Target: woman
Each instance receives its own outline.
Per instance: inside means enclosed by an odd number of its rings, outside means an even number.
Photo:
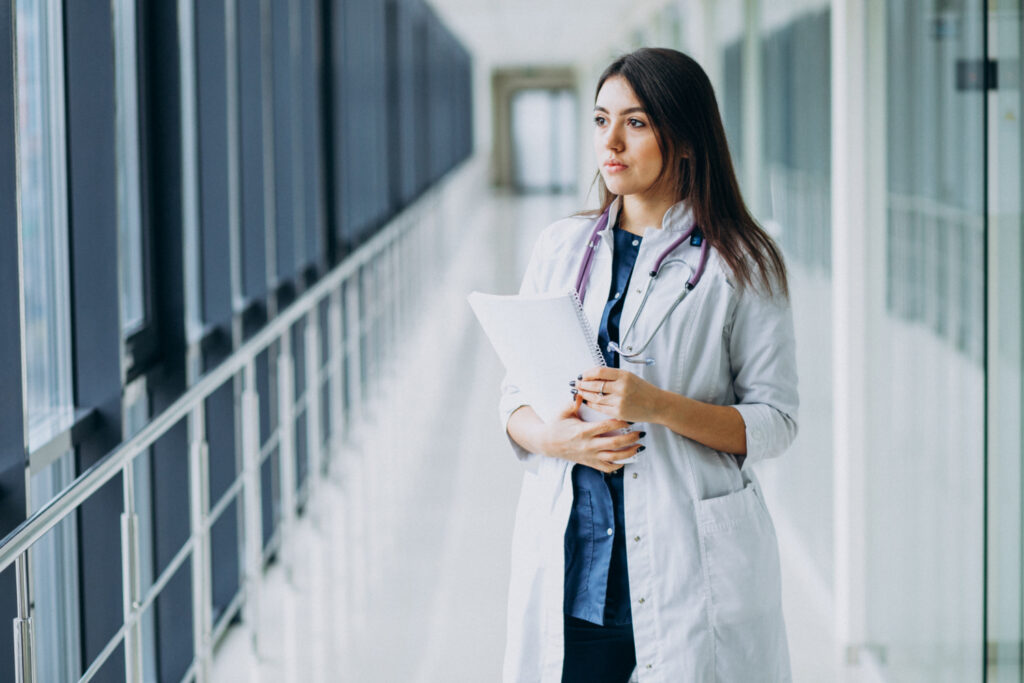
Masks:
[[[537,240],[520,292],[557,292],[576,287],[609,367],[566,368],[566,408],[556,420],[544,424],[506,377],[500,410],[512,447],[527,468],[515,522],[504,680],[625,683],[632,671],[638,681],[763,683],[790,680],[776,536],[751,463],[780,454],[795,437],[797,405],[794,339],[784,263],[775,244],[752,218],[741,199],[712,87],[704,71],[688,56],[669,49],[641,49],[615,60],[599,78],[594,111],[594,141],[603,205],[597,215],[580,214],[551,224]],[[608,418],[602,422],[583,422],[577,417],[574,395]]]

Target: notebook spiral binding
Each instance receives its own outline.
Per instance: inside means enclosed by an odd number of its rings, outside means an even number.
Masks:
[[[575,303],[576,313],[590,348],[595,365],[607,366],[605,359],[599,348],[597,339],[586,317],[578,292],[574,291],[569,291]]]

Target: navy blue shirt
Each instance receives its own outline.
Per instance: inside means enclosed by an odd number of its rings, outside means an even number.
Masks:
[[[605,474],[592,468],[577,464],[572,471],[574,502],[565,536],[565,588],[564,613],[599,625],[622,625],[631,623],[631,617],[626,552],[623,497],[624,483],[621,469],[611,474]],[[611,286],[599,329],[599,344],[608,366],[618,367],[618,354],[608,351],[608,341],[618,341],[620,317],[630,277],[638,254],[641,237],[615,227]]]

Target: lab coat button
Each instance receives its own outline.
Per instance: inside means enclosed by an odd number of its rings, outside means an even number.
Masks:
[[[635,536],[634,539],[635,542],[639,542],[641,539],[641,537],[639,536]]]
[[[648,669],[652,669],[652,664],[647,664],[646,667]]]
[[[633,479],[637,479],[638,475],[638,473],[634,472],[632,475]]]
[[[606,532],[608,536],[612,536],[614,534],[614,530],[612,528],[608,528],[606,531]]]
[[[645,598],[642,597],[638,599],[638,603],[640,604],[644,604],[645,602]]]

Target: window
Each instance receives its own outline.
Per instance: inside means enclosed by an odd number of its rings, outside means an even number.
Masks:
[[[24,329],[29,450],[35,450],[71,424],[73,417],[68,269],[68,249],[64,119],[64,82],[61,26],[62,8],[60,0],[19,0],[16,4],[16,30],[18,89],[17,129],[20,219],[22,252]]]

